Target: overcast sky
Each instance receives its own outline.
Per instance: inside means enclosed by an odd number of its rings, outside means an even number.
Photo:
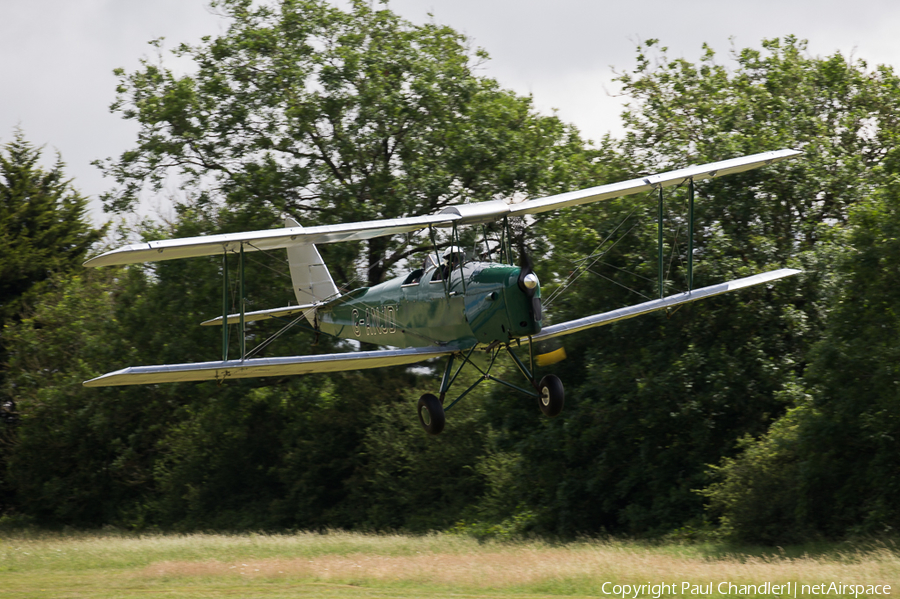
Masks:
[[[636,42],[658,37],[672,55],[697,60],[703,41],[712,45],[724,60],[733,42],[736,47],[759,46],[760,39],[793,34],[810,41],[810,53],[823,56],[839,50],[875,63],[900,65],[900,2],[888,0],[736,0],[633,0],[629,2],[606,2],[583,0],[392,0],[392,9],[418,24],[430,18],[460,30],[492,55],[484,71],[517,92],[532,94],[540,111],[556,109],[564,120],[575,124],[592,140],[609,131],[619,133],[619,100],[608,93],[615,92],[612,69],[624,70],[633,67]],[[115,93],[114,67],[136,70],[140,58],[152,53],[147,41],[164,35],[168,47],[225,30],[223,21],[206,9],[206,0],[0,0],[0,142],[7,142],[20,125],[29,140],[60,152],[78,189],[93,197],[111,186],[90,163],[95,159],[115,156],[133,146],[137,127],[108,112]]]

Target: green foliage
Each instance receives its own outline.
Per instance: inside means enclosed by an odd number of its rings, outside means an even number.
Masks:
[[[113,335],[118,323],[114,304],[118,283],[111,272],[90,272],[77,276],[59,276],[18,324],[6,326],[6,337],[12,347],[5,392],[17,402],[20,415],[15,442],[7,458],[7,474],[16,491],[18,510],[35,517],[40,523],[98,524],[115,520],[119,511],[138,499],[150,474],[146,451],[154,430],[166,421],[147,399],[147,391],[87,390],[80,383],[99,374],[97,368],[117,355],[133,355],[126,342]]]
[[[211,527],[222,530],[293,528],[317,528],[332,522],[335,509],[345,495],[341,482],[353,472],[355,449],[364,414],[354,414],[351,402],[335,402],[327,380],[306,378],[265,388],[251,383],[222,390],[186,407],[160,441],[161,455],[154,472],[160,491],[155,509],[158,522],[184,530]]]
[[[552,368],[567,384],[566,411],[560,419],[539,423],[518,403],[498,397],[497,409],[490,413],[493,427],[504,434],[499,447],[522,457],[516,491],[538,515],[538,529],[565,534],[604,531],[654,535],[703,518],[703,499],[694,492],[708,485],[707,465],[740,452],[740,438],[761,436],[795,401],[790,389],[803,376],[814,344],[821,338],[835,287],[831,270],[851,208],[885,182],[883,167],[894,162],[898,124],[894,111],[900,90],[891,69],[847,61],[840,54],[823,58],[807,57],[803,42],[790,38],[764,41],[761,48],[736,51],[730,64],[720,64],[710,48],[698,64],[671,58],[653,42],[640,49],[636,69],[620,76],[624,94],[633,100],[623,116],[629,131],[620,143],[612,143],[605,156],[611,180],[785,147],[801,148],[803,158],[697,184],[693,282],[696,287],[785,265],[804,269],[800,277],[687,306],[672,313],[645,316],[564,340],[569,359]],[[556,321],[617,308],[656,297],[656,193],[647,198],[626,198],[544,221],[538,225],[548,240],[550,272],[541,280],[555,279],[568,289],[556,299],[548,288],[548,314]],[[682,189],[666,192],[664,264],[668,293],[687,289],[686,192]]]
[[[450,204],[535,193],[563,185],[569,180],[569,157],[585,152],[576,130],[555,118],[536,114],[530,98],[517,96],[474,70],[487,54],[469,49],[466,38],[452,29],[434,24],[415,26],[386,9],[355,0],[345,12],[321,0],[283,1],[255,5],[248,0],[223,0],[216,5],[230,19],[227,33],[194,46],[180,45],[174,54],[197,65],[195,74],[180,77],[160,63],[145,61],[140,71],[129,74],[120,71],[119,97],[113,109],[141,126],[137,147],[103,167],[120,185],[106,197],[108,210],[121,211],[133,205],[146,182],[158,191],[173,168],[191,188],[202,190],[199,201],[226,201],[230,211],[258,214],[261,209],[292,214],[306,225],[430,214]],[[381,238],[368,241],[361,255],[369,283],[381,282],[392,266],[409,254],[401,241]],[[340,282],[354,278],[351,264],[331,262]]]
[[[732,540],[770,544],[793,542],[816,535],[816,531],[801,512],[797,499],[804,493],[804,480],[798,458],[802,443],[802,426],[806,420],[816,417],[809,405],[801,405],[790,410],[772,425],[763,438],[755,439],[749,435],[741,439],[738,446],[742,451],[737,457],[725,459],[710,472],[720,479],[701,491],[709,501],[708,513],[719,520],[721,534]]]
[[[897,441],[900,437],[900,373],[897,340],[900,335],[900,293],[898,283],[900,247],[900,188],[895,181],[874,194],[872,199],[861,204],[851,215],[852,229],[848,237],[849,248],[836,264],[840,286],[823,339],[815,345],[806,380],[812,397],[787,414],[761,440],[746,443],[746,449],[737,459],[725,461],[719,469],[721,480],[707,491],[713,511],[723,519],[731,535],[738,539],[779,543],[815,534],[837,537],[853,534],[883,534],[900,526],[900,513],[895,500],[900,479]]]
[[[18,397],[6,375],[12,352],[17,351],[15,336],[9,329],[38,297],[49,280],[79,268],[90,246],[102,236],[105,228],[96,231],[86,219],[87,200],[76,191],[65,177],[61,158],[48,170],[40,165],[42,150],[29,143],[18,129],[13,140],[0,148],[0,514],[14,503],[15,485],[6,475],[6,463],[17,442],[16,426],[20,420]],[[54,347],[50,352],[63,351],[61,347]]]
[[[459,519],[483,490],[483,478],[472,468],[484,451],[486,430],[477,395],[470,396],[448,413],[448,427],[440,437],[428,437],[414,416],[419,396],[433,385],[429,379],[426,386],[421,383],[411,389],[397,389],[398,397],[393,401],[383,403],[372,411],[372,421],[366,430],[361,446],[363,460],[359,469],[349,481],[352,502],[363,517],[363,527],[378,530],[407,530],[417,532],[446,529]]]
[[[222,258],[194,259],[56,277],[29,298],[22,320],[4,328],[11,352],[4,392],[20,404],[18,436],[5,438],[6,488],[15,488],[17,517],[43,523],[196,529],[344,528],[423,531],[450,528],[484,539],[614,533],[651,535],[707,529],[711,515],[737,540],[769,543],[883,530],[900,525],[894,500],[898,490],[898,255],[898,80],[891,69],[835,56],[810,57],[797,39],[766,40],[720,64],[710,48],[698,63],[670,59],[654,41],[639,50],[636,68],[619,76],[629,104],[626,137],[587,148],[573,127],[534,112],[531,102],[474,73],[486,55],[449,27],[408,24],[386,9],[353,1],[345,11],[319,0],[264,2],[221,0],[229,30],[175,53],[197,66],[191,75],[177,76],[160,61],[121,76],[116,110],[141,126],[136,148],[104,164],[119,186],[105,199],[112,212],[132,207],[142,186],[161,191],[165,177],[176,172],[190,191],[171,224],[142,223],[118,233],[121,239],[179,237],[279,226],[283,212],[315,224],[432,213],[452,203],[532,195],[611,182],[665,169],[786,147],[803,149],[803,158],[697,185],[693,285],[697,287],[782,266],[802,267],[804,275],[566,338],[567,360],[548,368],[566,382],[566,409],[559,418],[543,419],[534,401],[496,387],[489,395],[473,393],[454,411],[443,437],[427,438],[415,421],[415,398],[437,385],[433,373],[401,368],[281,379],[87,390],[79,381],[122,366],[219,358],[222,330],[197,324],[221,312]],[[548,318],[557,322],[657,297],[656,194],[649,198],[625,198],[535,219],[527,237],[543,286]],[[418,249],[404,239],[321,247],[339,282],[382,280]],[[664,261],[666,294],[687,289],[686,189],[666,192]],[[283,305],[291,288],[280,256],[255,252],[246,280],[253,309]],[[293,355],[347,350],[340,342],[299,332],[281,337],[258,355]],[[66,191],[58,171],[36,171],[36,153],[19,138],[12,146],[37,187]],[[251,347],[275,330],[273,321],[248,325]],[[74,239],[90,244],[97,232],[77,228]],[[82,260],[86,246],[71,242],[71,263]],[[78,220],[80,201],[73,194],[67,207]]]
[[[94,230],[86,219],[87,200],[76,191],[65,177],[63,164],[60,157],[49,171],[39,165],[43,149],[32,146],[21,131],[16,131],[13,141],[5,144],[0,152],[0,258],[0,327],[16,316],[21,307],[22,297],[36,284],[47,279],[54,273],[68,272],[81,264],[92,244],[102,236],[102,231]]]

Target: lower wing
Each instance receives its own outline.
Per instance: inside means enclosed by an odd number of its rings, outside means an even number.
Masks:
[[[265,358],[165,365],[128,367],[84,382],[83,386],[92,387],[198,381],[288,375],[355,370],[411,364],[459,351],[457,347],[432,348],[426,347],[301,356]]]
[[[409,348],[331,354],[193,363],[130,367],[83,382],[84,386],[91,387],[230,379],[345,371],[411,364],[460,351],[458,346]],[[534,342],[574,333],[652,312],[791,276],[802,271],[792,269],[780,269],[687,292],[648,302],[545,327],[539,334],[532,337]],[[290,310],[301,311],[309,306],[295,307]]]
[[[571,334],[591,328],[602,326],[648,313],[699,300],[748,287],[773,281],[800,273],[800,270],[786,268],[759,274],[718,284],[615,310],[578,319],[544,327],[540,333],[532,337],[532,341],[539,341]]]

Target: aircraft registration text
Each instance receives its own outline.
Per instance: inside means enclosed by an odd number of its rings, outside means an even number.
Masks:
[[[365,308],[364,313],[357,309],[353,309],[351,315],[353,323],[353,331],[356,337],[360,337],[364,333],[368,336],[387,334],[396,332],[396,318],[399,311],[399,307],[395,305],[386,305],[379,307],[373,307]]]

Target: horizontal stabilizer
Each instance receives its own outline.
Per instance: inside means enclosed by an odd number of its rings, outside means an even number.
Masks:
[[[571,334],[591,328],[602,326],[648,313],[703,299],[717,295],[773,281],[800,273],[800,270],[785,268],[706,287],[635,305],[554,325],[544,327],[541,332],[532,338],[535,342]]]
[[[313,309],[322,304],[308,304],[300,306],[292,306],[249,312],[244,313],[244,321],[247,322],[276,318],[287,317],[300,314]],[[216,318],[205,321],[200,324],[203,326],[220,326],[223,320],[221,316]],[[240,314],[229,314],[227,317],[227,324],[236,324],[240,322]]]
[[[427,347],[301,356],[248,359],[243,361],[239,360],[132,367],[112,372],[84,382],[84,386],[93,387],[215,380],[221,381],[229,379],[346,371],[412,364],[458,351],[458,348],[445,348]]]

